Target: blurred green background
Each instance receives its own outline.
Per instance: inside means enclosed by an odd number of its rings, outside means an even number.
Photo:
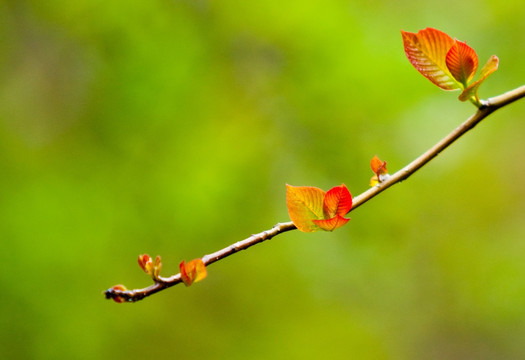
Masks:
[[[6,359],[270,359],[525,359],[525,162],[518,160],[525,156],[525,100],[500,110],[407,181],[387,191],[351,214],[352,222],[333,233],[302,234],[295,230],[210,266],[208,279],[189,288],[180,285],[135,304],[118,304],[104,299],[102,291],[118,283],[137,289],[151,283],[135,262],[138,254],[162,255],[165,275],[178,272],[178,262],[199,257],[287,220],[285,184],[317,186],[326,189],[344,182],[355,196],[367,189],[372,174],[368,163],[375,153],[387,161],[391,173],[405,165],[461,123],[476,109],[470,104],[457,101],[458,93],[443,92],[417,73],[404,56],[400,32],[434,27],[465,41],[477,51],[482,66],[492,53],[500,57],[500,68],[479,90],[483,99],[525,84],[525,8],[522,1],[274,1],[151,0],[147,1],[11,1],[0,2],[0,239],[2,258],[0,277],[0,355]]]

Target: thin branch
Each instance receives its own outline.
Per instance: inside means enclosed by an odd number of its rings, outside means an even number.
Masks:
[[[242,250],[245,250],[252,246],[272,238],[281,233],[296,229],[295,225],[291,222],[276,224],[273,228],[251,236],[216,252],[203,256],[203,263],[207,266]],[[119,290],[112,288],[105,291],[105,295],[107,299],[121,299],[130,302],[135,302],[153,294],[182,282],[181,274],[179,273],[168,278],[160,277],[156,283],[148,287],[142,289],[128,290]]]
[[[428,150],[406,166],[392,175],[386,180],[380,183],[374,187],[355,197],[353,202],[352,211],[391,186],[406,179],[430,161],[459,138],[474,127],[485,118],[492,113],[500,108],[505,106],[525,96],[525,85],[498,96],[489,99],[479,108],[477,112],[470,117],[463,123],[453,131]]]
[[[415,160],[374,187],[357,196],[353,200],[353,205],[350,211],[354,210],[393,185],[406,179],[438,155],[445,149],[489,115],[495,111],[525,96],[525,85],[487,100],[478,110],[462,124]],[[216,252],[203,256],[202,261],[207,266],[240,251],[270,239],[282,233],[296,229],[295,225],[291,222],[276,224],[273,228],[251,236]],[[111,288],[105,291],[106,299],[117,299],[130,302],[134,302],[182,282],[180,273],[167,278],[159,277],[153,285],[142,289],[128,290],[122,290]]]

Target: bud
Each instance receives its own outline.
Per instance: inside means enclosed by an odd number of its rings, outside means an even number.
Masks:
[[[148,254],[142,254],[144,255],[139,255],[138,260],[139,265],[143,270],[145,272],[151,275],[151,271],[153,264],[151,258]]]
[[[153,277],[155,280],[159,279],[160,275],[160,272],[162,268],[161,257],[158,255],[157,255],[155,260],[155,264],[153,270]]]
[[[384,161],[380,160],[377,156],[374,156],[371,161],[371,165],[372,171],[376,174],[371,178],[370,182],[370,186],[372,187],[387,180],[388,180],[389,176],[388,171],[386,167],[386,161]]]
[[[119,284],[112,287],[111,290],[116,291],[114,290],[121,291],[127,291],[127,288],[123,285]],[[117,295],[112,297],[113,300],[118,303],[122,303],[126,301],[127,300],[123,297]]]
[[[160,276],[160,272],[162,267],[161,258],[160,256],[156,256],[155,262],[154,264],[151,258],[148,254],[142,254],[144,255],[139,255],[138,260],[139,266],[156,281],[158,280]]]

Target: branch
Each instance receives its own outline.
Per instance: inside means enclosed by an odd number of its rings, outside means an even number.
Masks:
[[[276,224],[273,228],[251,236],[216,252],[206,255],[202,259],[203,263],[207,266],[242,250],[245,250],[252,246],[272,238],[281,233],[296,229],[295,225],[291,222]],[[105,291],[105,295],[107,299],[120,299],[124,301],[133,302],[137,301],[165,289],[178,284],[182,282],[182,278],[180,273],[167,278],[159,277],[156,283],[148,287],[142,289],[128,290],[120,290],[112,288]]]
[[[393,185],[406,179],[434,158],[441,152],[493,112],[525,96],[525,85],[500,95],[489,99],[483,103],[477,111],[462,124],[427,151],[406,166],[372,188],[357,196],[353,200],[351,212]],[[291,222],[276,224],[273,228],[251,236],[216,252],[203,256],[202,261],[206,266],[274,237],[282,233],[296,229],[295,225]],[[156,277],[155,284],[142,289],[124,290],[118,286],[105,290],[105,298],[120,301],[134,302],[182,282],[181,273],[168,277]]]
[[[473,128],[486,117],[495,111],[525,96],[525,84],[523,86],[487,100],[482,105],[475,114],[474,114],[458,127],[435,145],[402,169],[393,174],[386,180],[373,187],[354,198],[353,202],[352,211],[391,186],[408,178],[423,166],[429,162],[450,145],[467,132]]]

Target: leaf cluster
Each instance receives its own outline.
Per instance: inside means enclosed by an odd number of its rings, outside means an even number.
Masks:
[[[477,81],[471,82],[478,68],[478,57],[475,51],[464,42],[452,38],[442,31],[432,28],[427,28],[416,33],[401,31],[402,35],[405,53],[411,64],[424,76],[437,86],[445,90],[454,90],[461,89],[462,91],[458,98],[462,101],[470,100],[479,108],[482,104],[478,95],[478,88],[488,76],[498,69],[499,61],[498,56],[492,55],[482,69]]]

